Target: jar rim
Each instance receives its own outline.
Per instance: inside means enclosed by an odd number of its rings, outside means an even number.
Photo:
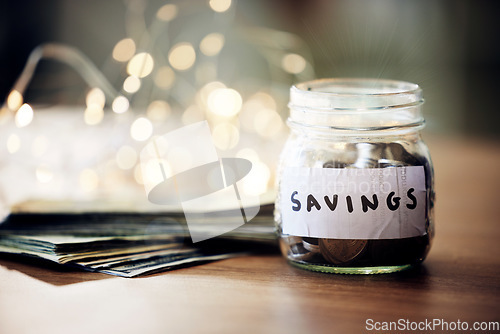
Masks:
[[[368,131],[402,127],[419,127],[424,124],[421,107],[424,101],[421,87],[416,84],[404,81],[384,79],[356,78],[329,78],[304,82],[292,86],[290,90],[290,116],[289,121],[294,124],[320,128],[341,129],[356,131],[363,129]]]
[[[291,89],[296,93],[301,91],[314,94],[333,96],[383,96],[403,94],[419,94],[421,91],[420,85],[409,82],[388,79],[368,78],[324,78],[322,79],[312,80],[293,85]],[[331,89],[335,88],[339,89],[348,87],[353,90],[358,89],[358,91],[326,91],[320,89],[327,87]],[[371,89],[376,92],[362,92],[363,89]]]

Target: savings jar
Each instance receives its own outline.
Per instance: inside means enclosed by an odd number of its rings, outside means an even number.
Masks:
[[[278,193],[275,205],[275,221],[279,235],[281,251],[290,264],[305,269],[330,273],[353,274],[391,273],[407,269],[422,262],[428,254],[434,234],[433,210],[435,197],[432,165],[428,149],[422,139],[420,131],[425,126],[422,114],[423,94],[418,85],[406,82],[378,79],[339,78],[318,80],[297,84],[290,89],[290,114],[287,123],[291,130],[290,135],[281,154],[277,175]]]

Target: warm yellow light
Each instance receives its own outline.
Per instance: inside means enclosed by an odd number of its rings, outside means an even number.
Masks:
[[[255,131],[260,135],[264,137],[272,137],[279,133],[283,125],[282,119],[276,111],[269,109],[262,109],[257,112],[255,116],[254,123]]]
[[[126,38],[121,40],[115,45],[115,46],[112,53],[112,57],[117,61],[121,62],[125,62],[131,59],[134,54],[135,54],[136,50],[136,46],[134,41],[130,38]]]
[[[244,179],[242,179],[243,190],[246,194],[255,196],[260,195],[266,192],[268,188],[268,184],[271,176],[270,170],[266,164],[262,162],[253,163],[251,171],[247,175]]]
[[[247,131],[252,132],[256,132],[254,122],[256,115],[259,111],[263,109],[276,110],[277,106],[276,102],[272,96],[265,92],[257,92],[245,101],[243,105],[242,110],[239,115],[239,119],[243,128]]]
[[[6,144],[8,152],[12,154],[18,151],[20,151],[19,150],[21,146],[21,142],[19,136],[16,134],[11,134],[8,138]]]
[[[99,88],[93,88],[87,93],[86,98],[86,103],[87,107],[90,107],[91,105],[95,105],[102,109],[103,107],[104,109],[106,99],[105,96],[104,92]]]
[[[141,80],[135,76],[130,76],[126,78],[123,85],[123,89],[127,92],[132,94],[133,93],[137,92],[140,89],[141,85]]]
[[[103,120],[104,114],[104,113],[103,109],[99,106],[95,104],[92,104],[86,108],[84,112],[84,122],[88,125],[95,125],[99,124]]]
[[[130,147],[131,146],[123,145],[117,152],[116,156],[116,160],[117,164],[120,169],[126,170],[130,169],[134,167],[137,161],[138,157],[137,153],[134,148]]]
[[[235,115],[241,110],[242,104],[242,99],[240,94],[236,90],[227,88],[221,88],[213,91],[209,94],[207,104],[209,110],[213,113],[221,116],[230,117]]]
[[[116,113],[120,114],[126,112],[129,108],[129,100],[124,96],[119,96],[115,98],[112,104],[112,110]]]
[[[221,123],[214,127],[212,135],[214,144],[217,148],[223,150],[227,150],[233,148],[238,144],[239,140],[239,130],[233,125],[229,123]]]
[[[132,76],[138,77],[139,78],[143,78],[149,75],[152,71],[154,67],[154,61],[152,56],[149,53],[144,52],[136,54],[128,63],[127,68],[127,73]]]
[[[49,141],[45,136],[41,135],[38,135],[34,140],[32,144],[31,150],[34,157],[39,157],[43,155],[43,154],[47,152],[49,145]]]
[[[269,94],[265,92],[258,92],[251,96],[252,97],[248,100],[254,101],[258,103],[264,108],[275,110],[277,110],[277,104],[274,98]]]
[[[231,4],[231,0],[210,0],[209,3],[210,6],[212,10],[213,10],[216,12],[224,12],[228,10],[230,8]]]
[[[224,37],[222,34],[218,33],[211,33],[204,37],[200,43],[200,49],[202,53],[208,56],[214,56],[218,54],[220,52],[224,45]]]
[[[42,183],[46,183],[50,182],[53,178],[53,173],[48,165],[41,165],[37,167],[35,172],[38,182]]]
[[[139,117],[139,118],[135,120],[131,126],[130,132],[133,139],[137,141],[142,141],[146,140],[152,135],[153,129],[152,123],[146,118],[144,117]]]
[[[304,70],[306,66],[306,60],[301,56],[297,54],[292,53],[285,55],[282,59],[282,66],[285,71],[292,74],[298,74],[304,71]]]
[[[155,100],[150,103],[147,109],[147,116],[150,120],[159,122],[163,121],[167,119],[171,112],[171,110],[170,106],[167,101],[159,100]]]
[[[184,42],[183,43],[179,43],[173,46],[169,53],[168,59],[172,67],[176,69],[181,71],[186,70],[192,67],[196,59],[196,55],[195,51],[193,47],[190,43]]]
[[[7,106],[10,110],[15,111],[16,111],[20,108],[23,103],[23,98],[22,94],[18,91],[16,90],[12,90],[9,94],[7,98]]]
[[[142,178],[143,182],[145,181],[151,184],[157,184],[161,182],[168,178],[172,176],[171,167],[165,159],[152,159],[148,160],[146,164],[141,164]],[[165,176],[164,178],[164,174],[165,172]]]
[[[158,10],[156,15],[159,20],[165,21],[167,22],[172,20],[176,17],[178,13],[178,9],[176,5],[172,4],[167,4],[163,6]]]
[[[98,175],[94,170],[90,169],[85,169],[80,173],[79,178],[80,187],[85,191],[91,191],[96,190],[99,184],[99,179]]]
[[[175,72],[168,66],[161,66],[156,73],[154,80],[155,84],[160,88],[166,90],[171,88],[175,79]]]
[[[17,110],[15,117],[15,122],[17,127],[19,128],[24,127],[28,125],[32,122],[33,118],[33,110],[30,105],[29,105],[25,103]]]
[[[204,109],[207,107],[210,94],[214,91],[221,88],[226,88],[226,86],[222,83],[218,81],[214,81],[206,84],[198,91],[197,96],[197,102],[200,108]]]

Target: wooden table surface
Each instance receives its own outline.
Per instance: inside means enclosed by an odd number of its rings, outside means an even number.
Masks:
[[[470,329],[477,322],[499,322],[500,316],[500,143],[460,138],[430,137],[425,139],[431,149],[436,172],[437,205],[436,212],[436,238],[427,260],[417,269],[399,274],[362,276],[332,275],[305,271],[289,266],[280,255],[250,256],[226,260],[135,279],[124,279],[102,274],[63,270],[14,261],[10,259],[0,259],[0,333],[381,333],[366,327],[373,322],[408,321],[413,322],[442,320],[449,323],[466,322]],[[469,331],[473,333],[496,333],[500,331]],[[418,333],[412,329],[398,332]],[[438,326],[434,332],[444,332]]]

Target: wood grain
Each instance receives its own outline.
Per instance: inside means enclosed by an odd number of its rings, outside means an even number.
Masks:
[[[428,141],[435,165],[437,197],[436,220],[436,238],[427,260],[419,268],[398,274],[365,276],[331,275],[305,271],[289,266],[280,255],[252,256],[231,259],[136,279],[122,279],[100,274],[64,270],[6,259],[0,259],[0,333],[265,333],[365,333],[365,320],[383,321],[441,319],[450,322],[500,321],[500,206],[498,194],[500,187],[500,144],[491,142],[456,138],[428,137]]]

